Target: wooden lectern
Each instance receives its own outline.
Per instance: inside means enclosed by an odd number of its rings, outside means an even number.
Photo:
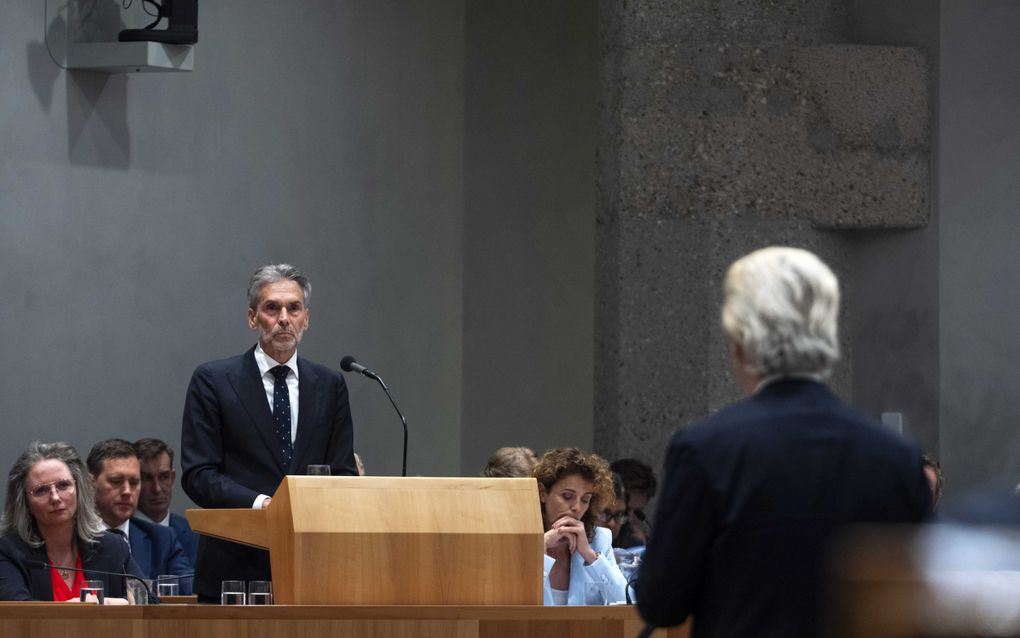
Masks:
[[[543,601],[543,531],[536,479],[286,476],[266,509],[188,509],[188,522],[196,532],[269,550],[276,604],[387,605],[541,605]]]

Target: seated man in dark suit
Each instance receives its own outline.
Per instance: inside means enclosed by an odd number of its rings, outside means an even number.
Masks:
[[[154,579],[163,575],[175,575],[184,577],[179,580],[181,594],[191,594],[193,568],[172,529],[133,518],[137,507],[141,483],[140,466],[138,458],[131,443],[122,439],[109,439],[96,444],[89,453],[86,464],[90,473],[95,493],[96,508],[105,526],[113,532],[121,534],[126,540],[130,548],[132,556],[146,578]]]
[[[194,566],[197,557],[198,535],[192,531],[186,517],[170,512],[176,473],[173,467],[174,451],[167,443],[155,438],[142,438],[133,444],[140,463],[141,473],[141,489],[135,519],[158,524],[173,529],[190,562]]]
[[[824,635],[819,611],[824,583],[824,555],[835,532],[852,523],[909,523],[923,520],[930,510],[931,494],[926,483],[920,450],[842,403],[822,381],[838,359],[837,314],[840,305],[838,283],[831,271],[813,254],[799,249],[772,247],[749,254],[732,265],[726,276],[722,318],[735,378],[748,397],[674,433],[669,445],[656,519],[636,588],[640,613],[651,625],[674,626],[693,614],[693,637],[755,636],[791,638]]]

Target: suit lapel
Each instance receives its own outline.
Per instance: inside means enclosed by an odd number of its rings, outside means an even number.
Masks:
[[[132,556],[136,564],[140,566],[144,573],[151,578],[159,574],[152,574],[152,562],[151,540],[138,525],[132,524],[128,538],[128,542],[130,547]]]
[[[306,465],[305,460],[309,451],[308,447],[312,438],[312,431],[319,418],[316,408],[321,406],[322,402],[315,399],[321,395],[322,378],[309,366],[303,363],[302,359],[298,357],[299,382],[298,423],[291,470],[296,468],[300,470],[302,462]]]
[[[53,591],[50,570],[41,566],[40,568],[28,568],[29,580],[29,588],[33,597],[39,600],[53,600]],[[45,545],[35,548],[23,543],[22,543],[26,555],[29,559],[40,561],[45,564],[48,564],[49,560],[46,552]],[[22,541],[18,538],[19,543]]]
[[[267,399],[264,385],[254,358],[254,347],[243,356],[241,369],[239,374],[228,374],[228,378],[238,396],[254,427],[265,443],[281,472],[286,472],[280,451],[275,442],[275,435],[272,419],[272,414]]]

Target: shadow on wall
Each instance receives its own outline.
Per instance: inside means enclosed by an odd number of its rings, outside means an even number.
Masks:
[[[67,77],[68,153],[71,164],[100,166],[110,168],[128,168],[130,164],[130,138],[126,117],[126,77],[122,75],[112,75],[89,72],[69,71]]]
[[[67,105],[68,155],[71,164],[100,166],[110,168],[127,168],[130,164],[130,139],[126,115],[126,77],[92,72],[65,70]],[[67,69],[69,45],[74,42],[115,41],[120,30],[125,27],[117,0],[70,0],[62,4],[48,0],[44,4],[45,32],[42,40],[31,40],[27,46],[28,75],[34,92],[43,111],[49,114],[53,101],[54,88],[62,69]]]

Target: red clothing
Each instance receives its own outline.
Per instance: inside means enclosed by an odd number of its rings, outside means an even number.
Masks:
[[[69,589],[59,572],[50,562],[51,583],[53,594],[53,600],[61,602],[80,598],[80,591],[85,579],[82,571],[74,572],[74,577],[71,588]],[[82,567],[81,557],[79,553],[76,560],[75,567],[81,571]]]

